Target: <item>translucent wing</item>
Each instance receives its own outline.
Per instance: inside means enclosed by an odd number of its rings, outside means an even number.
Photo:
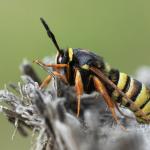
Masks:
[[[143,118],[144,116],[144,119],[150,121],[150,119],[145,115],[147,114],[143,113],[141,109],[130,99],[129,99],[127,95],[123,92],[110,80],[108,80],[110,79],[106,77],[103,73],[104,72],[102,72],[98,69],[94,67],[90,67],[90,69],[100,80],[114,88],[118,93],[124,97],[126,101],[130,103],[138,112]]]

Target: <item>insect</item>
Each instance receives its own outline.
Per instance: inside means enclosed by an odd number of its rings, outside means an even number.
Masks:
[[[99,56],[92,52],[84,49],[77,48],[73,48],[61,49],[58,44],[56,40],[54,35],[42,17],[41,21],[46,30],[49,37],[51,39],[57,50],[56,59],[56,64],[45,64],[39,60],[35,60],[34,62],[44,67],[51,67],[56,70],[50,73],[42,83],[40,89],[46,87],[51,80],[53,76],[57,76],[65,82],[65,83],[75,87],[77,98],[77,117],[80,113],[80,102],[81,96],[83,92],[91,94],[94,91],[98,91],[102,95],[110,110],[113,116],[117,123],[119,123],[117,116],[115,112],[116,107],[119,111],[118,103],[126,107],[132,111],[135,115],[138,122],[150,123],[150,89],[140,82],[136,80],[124,73],[123,73],[116,69],[112,68],[105,62],[101,56]]]

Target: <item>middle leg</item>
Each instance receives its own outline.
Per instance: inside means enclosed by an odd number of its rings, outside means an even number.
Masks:
[[[75,88],[77,96],[77,118],[80,114],[80,105],[81,101],[80,103],[81,96],[83,93],[83,85],[81,75],[79,70],[77,68],[76,70],[75,83]]]

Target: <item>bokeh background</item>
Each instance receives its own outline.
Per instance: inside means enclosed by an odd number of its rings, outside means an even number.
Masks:
[[[120,70],[131,74],[141,65],[150,65],[150,1],[146,0],[72,0],[0,0],[0,88],[3,88],[5,83],[16,82],[20,81],[20,72],[18,67],[23,58],[27,58],[31,61],[36,58],[42,58],[48,55],[54,55],[56,51],[54,47],[46,35],[45,31],[40,22],[39,18],[44,17],[55,34],[61,47],[77,47],[89,49],[104,57],[110,64],[116,68],[120,68]],[[0,149],[11,150],[26,150],[30,148],[32,135],[26,139],[22,138],[17,134],[12,142],[11,137],[15,128],[8,123],[2,114],[0,114]]]

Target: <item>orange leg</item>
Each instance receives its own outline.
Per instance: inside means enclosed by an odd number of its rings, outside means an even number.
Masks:
[[[80,112],[80,102],[81,104],[80,100],[81,96],[83,93],[83,85],[81,75],[78,69],[76,69],[75,83],[75,87],[77,96],[77,118],[79,116]]]
[[[38,64],[39,65],[43,67],[51,67],[56,69],[65,68],[63,67],[68,67],[68,64],[44,64],[42,61],[38,60],[34,60],[33,62]]]
[[[54,75],[58,77],[63,80],[67,85],[68,83],[68,82],[66,78],[67,77],[63,75],[56,71],[54,71],[53,74]]]
[[[52,75],[48,75],[44,80],[40,86],[40,89],[42,89],[47,86],[50,82],[52,78]]]
[[[125,127],[120,124],[120,121],[119,121],[115,111],[115,105],[113,101],[108,94],[108,93],[105,87],[101,81],[95,76],[94,75],[93,79],[96,90],[102,95],[104,99],[107,104],[109,109],[110,109],[111,112],[113,117],[117,123],[118,124],[120,125],[122,129],[125,129]]]
[[[56,76],[63,80],[67,85],[68,83],[68,82],[65,76],[62,75],[58,72],[54,71],[53,73],[52,71],[52,75],[48,75],[44,80],[40,86],[40,90],[41,89],[47,86],[50,82],[53,76]]]
[[[38,60],[34,60],[33,62],[39,65],[43,68],[45,69],[45,67],[51,67],[56,69],[56,71],[60,71],[58,70],[65,67],[66,67],[67,71],[66,76],[64,79],[63,75],[59,74],[61,73],[56,72],[55,76],[56,75],[59,76],[61,78],[66,82],[64,83],[69,83],[66,81],[68,80],[69,80],[70,73],[69,70],[69,65],[67,64],[44,64],[42,61]],[[53,74],[54,76],[54,73]],[[66,79],[67,77],[67,80]]]

